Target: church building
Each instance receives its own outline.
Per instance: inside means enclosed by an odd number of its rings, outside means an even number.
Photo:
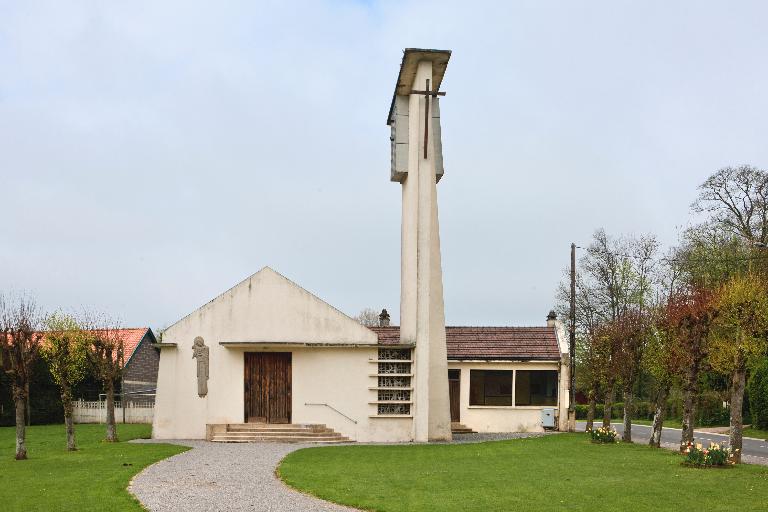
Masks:
[[[390,326],[384,311],[379,326],[367,328],[267,266],[169,327],[156,347],[161,349],[153,432],[156,439],[186,438],[228,442],[280,440],[327,442],[359,441],[389,442],[450,440],[454,431],[503,432],[566,428],[568,403],[568,346],[562,326],[551,312],[544,327],[445,327],[436,185],[443,175],[439,101],[445,93],[439,90],[451,54],[448,50],[405,49],[387,121],[391,129],[391,180],[402,185],[401,278],[400,326]]]

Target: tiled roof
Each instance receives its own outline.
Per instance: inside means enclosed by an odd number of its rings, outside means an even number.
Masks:
[[[150,328],[145,327],[141,328],[129,328],[119,330],[124,341],[124,351],[125,365],[129,362],[133,354],[138,347],[139,344],[146,334],[149,329]]]
[[[124,365],[127,365],[135,351],[138,347],[141,341],[150,329],[147,327],[143,327],[139,328],[131,328],[119,329],[118,332],[124,343]],[[42,343],[45,343],[45,334],[43,333]]]
[[[469,359],[492,360],[508,359],[519,360],[559,360],[560,354],[555,328],[551,327],[468,327],[446,326],[446,338],[448,358],[454,360]],[[399,327],[394,325],[389,327],[370,327],[377,334],[381,345],[400,343]]]

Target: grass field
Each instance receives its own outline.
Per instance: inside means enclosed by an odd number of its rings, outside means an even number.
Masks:
[[[743,430],[743,434],[745,437],[749,437],[761,439],[768,439],[768,430],[763,430],[748,428]],[[672,419],[670,420],[665,420],[663,427],[681,429],[681,419]],[[648,420],[632,420],[632,424],[648,425],[652,425],[652,421]]]
[[[143,509],[126,489],[131,478],[149,464],[187,449],[183,447],[159,444],[132,444],[124,442],[131,439],[149,437],[151,427],[147,425],[118,425],[118,432],[122,442],[113,444],[101,442],[104,436],[104,425],[77,425],[78,452],[67,452],[64,425],[32,426],[27,431],[28,452],[29,460],[15,462],[15,429],[11,427],[0,427],[0,508],[3,512],[20,511],[139,511]]]
[[[768,430],[763,430],[748,428],[749,429],[744,429],[743,434],[744,436],[749,437],[763,439],[768,440]]]
[[[593,445],[584,434],[557,434],[543,437],[477,444],[325,447],[304,449],[288,455],[279,468],[280,478],[293,487],[331,501],[382,512],[429,511],[503,511],[510,510],[543,511],[561,510],[594,512],[623,510],[642,511],[706,510],[711,511],[765,511],[768,500],[768,467],[744,465],[728,469],[695,469],[680,466],[682,456],[669,451],[629,444]]]
[[[681,419],[670,419],[664,421],[663,427],[681,429]],[[646,425],[651,426],[654,422],[651,420],[633,419],[632,422],[633,424]]]

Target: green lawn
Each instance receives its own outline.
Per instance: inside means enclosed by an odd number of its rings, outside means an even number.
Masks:
[[[768,439],[768,430],[763,430],[748,428],[743,430],[743,434],[745,437],[749,437],[761,439]],[[670,420],[665,420],[664,427],[680,429],[681,427],[681,419],[672,419]],[[632,420],[632,424],[648,425],[652,425],[652,421],[648,420]],[[723,425],[727,427],[729,425]]]
[[[663,427],[670,428],[681,429],[682,427],[680,419],[670,419],[664,421]],[[631,423],[635,424],[652,426],[653,422],[652,420],[637,419],[633,419]]]
[[[280,465],[279,474],[287,484],[325,499],[373,511],[499,511],[514,510],[537,511],[662,511],[696,510],[719,511],[765,511],[768,500],[768,467],[744,465],[728,469],[694,469],[681,466],[682,457],[674,452],[629,444],[593,445],[584,434],[558,434],[543,437],[487,443],[450,445],[350,446],[307,448],[289,454]]]
[[[132,444],[124,442],[131,439],[149,437],[151,429],[150,425],[118,425],[118,433],[122,442],[113,444],[103,443],[104,425],[76,425],[77,438],[80,451],[67,453],[64,425],[31,426],[27,431],[28,452],[29,460],[15,462],[15,429],[11,427],[0,427],[0,508],[3,512],[18,511],[139,511],[143,509],[126,489],[131,478],[145,467],[159,460],[186,450],[184,447],[161,444]]]
[[[749,437],[763,439],[768,440],[768,430],[762,430],[758,429],[748,428],[749,429],[744,429],[743,434],[744,436]]]

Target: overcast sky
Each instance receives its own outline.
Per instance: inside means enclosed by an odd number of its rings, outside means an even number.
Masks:
[[[666,246],[675,242],[699,183],[718,167],[745,163],[768,168],[768,4],[764,2],[546,2],[386,1],[198,2],[194,1],[50,2],[0,0],[0,291],[27,290],[47,309],[90,307],[119,316],[128,325],[166,326],[268,264],[351,316],[364,307],[388,308],[397,322],[399,307],[400,184],[389,182],[389,130],[385,123],[403,47],[451,49],[453,53],[442,88],[448,93],[441,105],[446,175],[438,186],[447,324],[460,325],[542,325],[568,261],[570,243],[587,244],[596,227],[613,234],[654,232]]]

